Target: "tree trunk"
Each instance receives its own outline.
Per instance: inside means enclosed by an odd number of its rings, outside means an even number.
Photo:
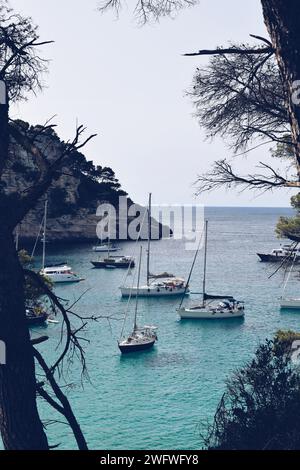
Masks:
[[[8,131],[8,114],[9,108],[7,91],[6,86],[4,81],[0,79],[0,174],[1,174],[8,157],[9,136]]]
[[[295,146],[295,153],[297,160],[298,177],[300,182],[300,106],[293,102],[294,82],[300,79],[300,0],[261,0],[265,22],[274,48],[287,95],[287,103],[291,127],[293,142]]]
[[[5,448],[9,450],[48,450],[48,443],[38,414],[36,402],[36,385],[33,352],[25,316],[23,284],[23,272],[15,248],[12,233],[7,227],[7,220],[5,220],[5,208],[2,197],[0,201],[0,331],[0,339],[6,344],[6,364],[0,366],[0,429]],[[9,209],[6,207],[6,215],[9,216]]]

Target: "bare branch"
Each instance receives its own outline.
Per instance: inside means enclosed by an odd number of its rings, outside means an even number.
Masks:
[[[47,379],[53,391],[60,402],[62,406],[58,404],[51,398],[47,392],[41,388],[39,390],[40,395],[45,399],[58,411],[66,418],[72,430],[77,443],[80,450],[88,450],[87,444],[79,424],[76,419],[69,402],[66,396],[62,391],[55,379],[53,370],[48,367],[45,361],[40,353],[34,347],[34,355],[40,365],[44,371]]]
[[[250,55],[273,54],[275,51],[273,47],[257,48],[248,48],[250,49],[242,48],[222,48],[221,47],[214,49],[210,50],[206,50],[204,49],[194,53],[187,53],[183,54],[183,56],[187,56],[189,57],[194,56],[217,55],[224,55],[228,54],[241,55]]]
[[[211,171],[199,176],[195,184],[198,186],[197,194],[213,190],[223,186],[230,188],[232,185],[237,186],[242,186],[245,188],[249,188],[265,190],[272,189],[279,187],[300,187],[300,183],[297,181],[289,181],[278,173],[270,166],[261,162],[261,168],[266,169],[270,174],[249,174],[245,176],[242,176],[235,173],[230,163],[224,159],[222,160],[216,161]]]

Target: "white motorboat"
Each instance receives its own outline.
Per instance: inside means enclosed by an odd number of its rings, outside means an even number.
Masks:
[[[72,272],[72,270],[70,266],[66,265],[57,265],[59,266],[44,267],[40,272],[40,274],[44,276],[54,283],[62,283],[69,282],[67,283],[83,281],[83,279],[79,277],[76,273]]]
[[[189,294],[189,288],[185,280],[168,273],[164,273],[155,275],[150,273],[150,259],[151,237],[151,194],[149,194],[148,213],[148,238],[147,261],[147,274],[146,285],[139,287],[139,297],[164,297],[183,296]],[[123,284],[120,288],[122,297],[128,297],[131,295],[136,295],[138,288],[133,286],[129,287]]]
[[[212,320],[221,319],[231,319],[244,317],[244,302],[235,300],[232,296],[220,295],[210,295],[206,293],[206,279],[207,257],[207,247],[208,225],[208,220],[205,224],[204,266],[203,281],[202,302],[193,306],[183,307],[183,298],[177,311],[181,319],[214,319]],[[196,251],[189,276],[188,281],[190,280],[199,250],[201,241],[200,239],[198,248]]]
[[[124,322],[121,334],[121,338],[118,342],[119,348],[122,354],[129,353],[137,352],[149,349],[153,347],[157,339],[157,327],[153,326],[147,326],[139,327],[137,324],[138,302],[141,265],[142,255],[142,246],[140,252],[138,273],[137,288],[135,296],[136,297],[134,319],[134,325],[132,333],[128,337],[123,337],[123,332],[126,320],[126,314],[125,317]]]

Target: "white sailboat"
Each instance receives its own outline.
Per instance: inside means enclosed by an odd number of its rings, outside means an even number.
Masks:
[[[150,274],[150,259],[151,237],[151,194],[149,194],[148,213],[148,238],[147,261],[147,276],[146,285],[139,287],[139,296],[148,297],[160,297],[181,296],[189,293],[189,289],[184,279],[165,273],[157,275]],[[123,297],[128,297],[132,294],[136,295],[138,288],[136,287],[129,287],[124,285],[119,288]]]
[[[244,303],[236,300],[232,296],[210,295],[206,293],[206,279],[207,257],[207,246],[208,226],[208,222],[206,219],[205,225],[204,268],[203,279],[202,302],[193,306],[183,307],[183,298],[177,311],[181,319],[226,319],[239,318],[244,316]],[[198,253],[200,244],[195,254],[188,281],[190,279]]]
[[[283,288],[283,293],[281,298],[280,299],[280,308],[283,309],[290,309],[299,310],[300,312],[300,297],[286,297],[285,294],[286,288],[290,278],[290,276],[293,270],[294,264],[298,261],[297,256],[295,253],[294,257],[293,262],[291,266],[287,277]]]
[[[142,248],[141,246],[140,251],[138,274],[135,308],[134,319],[134,325],[132,333],[127,337],[122,337],[126,319],[126,315],[125,318],[120,340],[118,341],[118,345],[120,350],[122,354],[128,353],[137,352],[149,349],[153,347],[157,339],[157,327],[152,326],[148,326],[138,327],[137,322],[138,304],[139,292],[140,276],[142,256]]]
[[[58,265],[51,265],[45,266],[46,252],[46,240],[47,218],[48,201],[46,198],[44,212],[43,233],[42,244],[43,242],[42,261],[42,267],[40,271],[40,275],[47,277],[51,282],[56,283],[72,283],[82,281],[83,279],[79,277],[76,273],[72,272],[72,268],[65,263]]]
[[[96,245],[91,249],[95,252],[115,252],[120,250],[121,248],[116,245],[111,243],[110,240],[109,238],[107,242],[102,242],[102,239],[101,242],[97,245]]]

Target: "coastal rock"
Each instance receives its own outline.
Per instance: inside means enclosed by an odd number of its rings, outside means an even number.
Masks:
[[[48,206],[47,229],[47,241],[52,242],[95,242],[97,238],[96,229],[101,217],[96,215],[97,207],[101,204],[106,203],[110,204],[116,209],[117,219],[116,223],[117,229],[117,240],[119,234],[120,222],[118,213],[120,196],[129,208],[133,203],[121,186],[112,169],[108,167],[95,166],[92,162],[87,160],[81,152],[74,152],[61,169],[60,173],[47,192]],[[35,184],[39,171],[32,155],[27,152],[16,142],[11,142],[9,164],[5,172],[2,190],[8,193],[25,191],[29,187]],[[22,222],[19,228],[19,240],[21,244],[34,243],[39,234],[42,235],[42,222],[44,214],[45,196]],[[54,161],[61,152],[65,144],[59,138],[53,129],[49,129],[34,140],[36,145],[44,152],[49,162]],[[19,125],[24,126],[29,134],[36,135],[41,126],[31,126],[27,123],[18,121]],[[159,226],[160,233],[162,233],[162,226],[156,222],[154,223]],[[145,208],[140,207],[141,214],[145,212]],[[126,223],[130,222],[130,218]]]

